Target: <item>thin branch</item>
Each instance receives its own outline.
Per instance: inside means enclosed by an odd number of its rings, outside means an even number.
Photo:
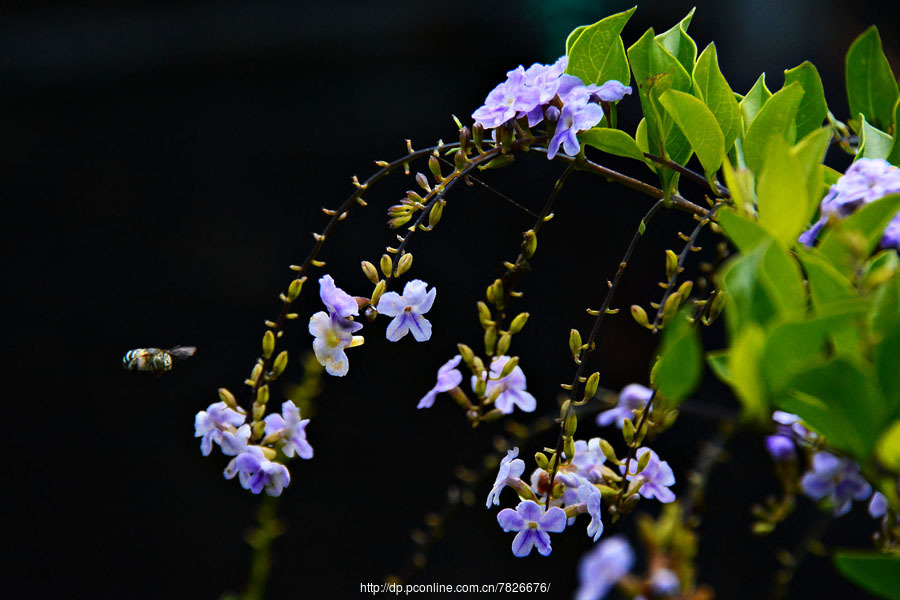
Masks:
[[[702,175],[669,159],[656,156],[645,152],[643,156],[657,163],[681,174],[696,183],[707,188],[714,194],[719,197],[726,198],[730,198],[730,191],[716,180],[715,187]]]

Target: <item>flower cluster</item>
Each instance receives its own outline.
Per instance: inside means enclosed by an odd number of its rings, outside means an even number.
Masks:
[[[833,515],[842,516],[850,510],[853,499],[858,501],[868,499],[872,493],[872,488],[861,475],[859,466],[851,459],[838,457],[823,451],[815,454],[812,459],[812,470],[803,475],[801,485],[805,494],[814,500],[820,500],[827,499],[833,507]]]
[[[578,573],[579,587],[575,595],[576,600],[597,600],[605,597],[609,590],[631,570],[635,560],[634,552],[626,540],[620,536],[613,536],[599,543],[583,556],[579,564]]]
[[[596,126],[604,117],[603,107],[597,102],[616,102],[631,92],[631,87],[614,80],[610,80],[599,86],[595,84],[585,85],[578,77],[564,73],[569,57],[563,56],[551,65],[534,64],[526,70],[521,65],[507,73],[507,80],[495,87],[488,95],[483,106],[479,108],[472,114],[472,118],[486,129],[495,129],[512,120],[524,119],[531,128],[545,120],[556,129],[548,145],[548,158],[553,159],[561,147],[568,155],[576,155],[581,148],[576,134]]]
[[[314,336],[313,347],[317,359],[330,375],[345,376],[350,366],[344,350],[360,345],[364,342],[363,336],[352,335],[364,326],[352,318],[359,315],[360,302],[335,285],[333,278],[325,274],[319,281],[321,299],[329,311],[316,312],[309,320],[309,332]],[[405,286],[402,295],[392,292],[383,293],[376,307],[377,313],[394,318],[386,329],[386,339],[395,342],[411,332],[416,341],[427,341],[431,336],[431,323],[422,315],[430,310],[436,295],[436,287],[426,292],[427,284],[420,280],[411,280]],[[363,304],[367,299],[360,299]]]
[[[508,374],[503,373],[511,358],[507,355],[493,358],[489,370],[479,370],[477,375],[471,375],[471,389],[477,393],[479,381],[485,384],[483,395],[486,400],[491,400],[498,411],[503,414],[511,414],[516,407],[525,412],[533,412],[536,408],[537,402],[534,396],[526,391],[526,378],[521,368],[516,364]],[[456,355],[439,368],[436,385],[420,400],[417,408],[431,408],[438,393],[456,391],[463,378],[462,374],[457,367],[462,359],[462,355]]]
[[[796,444],[806,447],[811,447],[818,438],[817,434],[803,425],[799,416],[782,411],[774,411],[772,418],[776,424],[776,433],[766,437],[765,443],[768,451],[774,460],[780,462],[796,459]]]
[[[546,555],[551,550],[548,532],[561,532],[579,514],[587,514],[590,518],[587,535],[596,542],[602,534],[603,526],[601,510],[604,502],[601,486],[609,487],[623,480],[621,476],[604,464],[607,460],[602,447],[605,442],[598,438],[588,440],[575,440],[572,459],[559,466],[554,481],[552,497],[549,509],[541,499],[550,491],[549,473],[540,467],[534,471],[529,486],[521,478],[526,465],[518,456],[518,448],[511,449],[501,463],[494,483],[487,497],[486,506],[499,505],[499,497],[505,487],[513,487],[521,501],[515,510],[507,508],[498,513],[498,522],[505,531],[520,531],[513,544],[514,556],[526,556],[535,545],[540,553]],[[623,462],[619,470],[627,482],[639,481],[637,494],[645,498],[667,503],[675,500],[675,494],[668,488],[676,482],[672,469],[649,448],[644,447],[637,449],[636,458],[629,461],[627,473]],[[561,521],[559,515],[565,515]]]
[[[849,167],[845,173],[831,188],[820,204],[820,219],[808,230],[800,236],[799,241],[808,246],[812,246],[821,230],[831,219],[840,220],[855,212],[858,208],[888,195],[900,193],[900,168],[894,166],[883,159],[860,158]],[[900,250],[900,212],[886,228],[880,244],[884,248],[892,248]]]
[[[642,385],[638,384],[629,384],[622,389],[618,398],[618,402],[616,407],[609,409],[598,414],[596,421],[599,426],[607,426],[613,423],[620,429],[622,428],[625,420],[630,419],[634,422],[635,411],[642,411],[653,395],[653,390]]]
[[[305,429],[309,419],[300,419],[299,409],[289,400],[282,404],[282,414],[271,414],[265,418],[265,437],[260,444],[251,444],[251,426],[245,422],[246,416],[243,412],[229,407],[224,401],[212,404],[204,411],[200,411],[195,418],[195,437],[201,437],[201,453],[208,457],[214,443],[218,445],[224,455],[233,457],[224,471],[224,475],[228,480],[237,476],[243,488],[257,494],[264,490],[270,495],[277,497],[290,482],[290,474],[285,466],[275,461],[277,454],[276,448],[281,448],[286,457],[292,457],[296,454],[305,459],[313,458],[313,450],[306,438]]]

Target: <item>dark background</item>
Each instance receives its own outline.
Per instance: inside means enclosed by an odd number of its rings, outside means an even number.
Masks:
[[[15,554],[8,597],[216,598],[245,584],[250,550],[241,538],[260,500],[220,475],[228,460],[218,453],[202,458],[192,429],[194,414],[215,400],[220,385],[241,394],[267,318],[274,318],[293,263],[302,260],[325,221],[318,208],[338,205],[352,190],[348,178],[374,172],[373,160],[399,158],[409,136],[417,148],[456,137],[451,113],[465,121],[509,68],[557,59],[569,30],[630,6],[621,2],[355,2],[102,2],[5,4],[0,11],[0,164],[5,211],[7,416],[7,497],[14,499],[4,545]],[[458,341],[481,347],[474,302],[510,258],[533,218],[478,186],[451,193],[441,225],[411,243],[416,260],[410,274],[438,287],[430,344],[385,342],[381,321],[366,329],[367,345],[350,351],[351,371],[343,380],[328,379],[308,431],[316,459],[290,463],[293,479],[279,510],[290,530],[277,544],[269,596],[357,597],[359,585],[402,570],[414,548],[407,533],[442,504],[456,464],[476,468],[502,427],[469,428],[446,396],[428,412],[414,409]],[[545,227],[519,306],[533,317],[514,344],[541,412],[554,412],[558,384],[573,376],[565,344],[570,327],[590,328],[584,306],[596,306],[649,199],[576,172],[561,196],[554,220]],[[879,25],[888,55],[898,70],[897,18],[871,2],[808,2],[701,2],[690,30],[701,49],[715,39],[723,71],[736,91],[745,93],[763,70],[772,90],[780,89],[783,71],[809,58],[820,70],[832,111],[846,118],[842,58],[852,39],[873,22]],[[720,598],[758,598],[769,593],[776,548],[789,547],[816,515],[805,499],[792,523],[765,541],[750,537],[748,510],[776,486],[759,437],[741,434],[729,446],[731,461],[713,473],[700,535],[699,580],[713,585]],[[580,519],[571,530],[554,536],[552,556],[515,559],[493,511],[482,508],[490,482],[476,487],[476,503],[447,524],[448,535],[433,547],[416,583],[550,582],[553,597],[571,597],[578,555],[590,546]],[[350,294],[370,294],[358,261],[377,259],[395,236],[384,224],[384,210],[413,185],[400,174],[372,190],[323,250],[327,269]],[[656,341],[623,316],[608,320],[590,364],[608,389],[643,381]],[[664,247],[680,248],[674,233],[692,227],[688,218],[673,212],[659,217],[625,277],[617,306],[658,299]],[[563,166],[534,155],[482,178],[531,210],[539,210]],[[197,356],[160,379],[121,370],[120,358],[130,347],[198,345]],[[654,446],[682,474],[715,426],[688,414]],[[809,558],[796,575],[795,596],[864,597],[832,572],[825,558]],[[695,3],[644,2],[623,33],[627,47],[649,26],[666,31]],[[861,506],[830,526],[825,541],[865,546],[874,525]],[[295,358],[310,347],[305,318],[321,307],[312,284],[297,303],[302,318],[287,330],[284,345]],[[697,401],[733,409],[723,388],[709,383]],[[624,126],[633,132],[637,101],[633,96],[621,104]],[[521,450],[525,458],[556,439],[550,432]],[[649,180],[650,174],[613,160],[609,164]],[[633,532],[630,523],[607,524],[607,532]],[[579,431],[586,438],[600,433],[588,420]],[[301,376],[295,359],[283,381]],[[285,395],[276,385],[273,404]]]

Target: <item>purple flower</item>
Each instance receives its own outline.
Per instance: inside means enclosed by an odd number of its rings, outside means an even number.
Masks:
[[[599,470],[599,466],[605,463],[606,459],[600,447],[600,438],[592,438],[586,442],[583,440],[576,440],[574,443],[575,451],[571,463],[576,469],[576,474],[591,483],[596,483],[602,481],[602,476]]]
[[[314,336],[313,347],[318,362],[325,367],[329,374],[335,376],[345,376],[349,369],[349,362],[345,353],[345,349],[359,345],[363,342],[363,337],[351,335],[362,328],[362,324],[340,317],[338,313],[327,313],[320,311],[311,316],[309,323],[309,332]]]
[[[634,562],[634,553],[627,541],[620,536],[613,536],[597,544],[581,558],[578,569],[579,579],[579,587],[575,596],[575,600],[599,600],[606,596],[610,589],[630,571]]]
[[[516,69],[507,73],[507,80],[494,88],[488,95],[483,106],[478,109],[472,114],[472,118],[486,129],[496,128],[520,114],[526,114],[540,104],[540,89],[526,85],[524,68],[520,66]]]
[[[503,488],[511,481],[520,478],[525,469],[525,464],[523,460],[517,458],[519,449],[516,447],[507,451],[507,456],[502,459],[496,479],[492,488],[487,498],[486,507],[490,508],[491,504],[495,505],[499,505],[499,495]]]
[[[812,465],[812,471],[808,472],[802,477],[801,484],[803,489],[807,496],[817,501],[827,497],[834,506],[834,516],[841,516],[849,511],[853,500],[865,500],[872,492],[871,486],[861,476],[859,466],[849,458],[841,458],[825,452],[819,452],[813,456]]]
[[[358,304],[354,298],[336,286],[332,277],[326,274],[319,279],[320,291],[320,298],[327,307],[330,314],[335,314],[339,317],[347,319],[350,315],[355,316],[359,314]]]
[[[597,424],[600,426],[607,426],[614,422],[619,429],[621,429],[626,418],[634,420],[634,410],[642,410],[653,395],[653,390],[644,386],[637,384],[629,384],[622,389],[618,398],[618,403],[616,407],[602,412],[597,416]]]
[[[313,457],[313,449],[306,439],[305,429],[310,419],[300,419],[300,410],[290,399],[282,404],[282,415],[276,414],[270,414],[265,419],[265,432],[267,436],[281,431],[283,441],[282,450],[286,456],[293,457],[295,453],[306,460]]]
[[[586,87],[592,101],[616,102],[622,100],[624,96],[632,94],[632,88],[623,84],[616,80],[610,80],[599,86],[595,84],[591,84]]]
[[[638,494],[645,498],[650,499],[654,498],[663,503],[668,503],[674,501],[676,496],[668,487],[675,483],[675,478],[672,470],[666,461],[660,461],[656,453],[649,448],[643,447],[637,450],[636,457],[630,460],[628,466],[628,472],[633,473],[637,470],[639,459],[646,453],[650,452],[650,458],[645,469],[636,475],[627,474],[626,478],[629,482],[636,478],[644,480]],[[625,474],[625,465],[621,465],[620,470]]]
[[[517,405],[523,412],[533,412],[536,407],[536,398],[525,390],[526,386],[526,379],[522,370],[519,366],[515,367],[510,374],[504,377],[500,377],[504,367],[511,357],[505,356],[494,357],[490,367],[490,377],[486,384],[485,397],[491,397],[499,387],[500,391],[494,403],[496,407],[504,414],[511,414]],[[477,378],[472,376],[472,388],[476,386]]]
[[[880,492],[875,491],[871,498],[868,505],[868,512],[872,518],[881,518],[887,513],[888,507],[887,498]]]
[[[446,392],[458,386],[462,380],[462,373],[456,368],[461,359],[461,355],[456,355],[439,368],[438,372],[437,383],[418,403],[417,408],[429,408],[433,405],[436,395],[442,392]]]
[[[515,510],[508,508],[499,512],[497,516],[498,522],[505,532],[514,531],[518,532],[512,543],[513,554],[518,557],[523,557],[530,554],[532,547],[536,546],[539,553],[544,556],[549,555],[552,550],[548,532],[562,532],[566,525],[566,516],[565,511],[558,507],[551,507],[545,514],[542,506],[530,500],[519,503]]]
[[[580,151],[580,143],[576,137],[577,132],[591,129],[603,119],[603,109],[597,104],[589,102],[589,93],[586,87],[582,86],[573,88],[564,99],[565,103],[559,117],[554,135],[548,146],[548,159],[554,158],[562,145],[566,154],[573,156]]]
[[[228,431],[224,431],[220,445],[223,453],[227,456],[236,456],[247,451],[249,439],[251,435],[251,429],[249,424],[244,424],[234,432]]]
[[[432,329],[431,323],[422,315],[430,310],[436,295],[436,287],[426,293],[427,283],[417,279],[406,283],[402,296],[394,292],[386,292],[380,299],[376,308],[379,313],[393,318],[386,330],[386,336],[388,340],[396,342],[410,331],[417,342],[430,340]]]
[[[257,446],[249,446],[246,450],[233,459],[226,469],[224,474],[227,479],[232,479],[235,475],[239,475],[239,480],[243,488],[250,490],[253,494],[258,494],[264,489],[269,496],[279,496],[284,488],[288,486],[290,482],[289,472],[285,466],[267,459],[261,448]]]
[[[775,461],[782,462],[792,460],[796,457],[796,453],[794,443],[790,437],[779,434],[767,436],[765,440],[766,447],[769,453]]]
[[[838,220],[846,217],[854,212],[861,206],[875,201],[887,195],[900,193],[900,170],[883,159],[860,158],[849,167],[845,173],[831,188],[820,204],[820,219],[808,230],[801,235],[799,241],[805,245],[812,246],[819,232],[831,218]],[[900,222],[895,218],[889,225],[881,242],[882,247],[900,249]]]
[[[651,589],[656,596],[673,596],[679,593],[681,589],[680,579],[676,573],[669,569],[662,568],[653,572],[650,579],[650,585]]]
[[[224,431],[241,426],[245,420],[245,415],[228,407],[224,402],[217,402],[209,406],[206,411],[199,411],[195,417],[195,437],[201,437],[201,451],[203,456],[208,456],[211,451],[213,442],[221,445]]]
[[[601,518],[602,496],[599,490],[593,484],[585,484],[577,489],[577,495],[579,502],[584,503],[587,513],[592,517],[587,529],[587,533],[596,543],[603,531],[603,524]]]
[[[580,84],[580,79],[569,75],[562,75],[568,63],[568,56],[562,56],[553,65],[543,65],[535,63],[525,71],[525,84],[538,90],[539,94],[539,103],[526,114],[529,127],[535,127],[543,118],[543,106],[549,103],[556,96],[562,82],[567,79],[574,79]]]

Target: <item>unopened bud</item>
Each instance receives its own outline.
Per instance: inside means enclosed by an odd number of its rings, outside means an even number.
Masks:
[[[388,254],[384,254],[380,261],[380,266],[381,270],[385,277],[391,277],[392,273],[393,263],[391,258]]]
[[[287,297],[289,301],[293,302],[299,296],[304,282],[306,278],[304,277],[293,280],[289,286]]]
[[[512,321],[510,325],[509,331],[512,335],[520,332],[527,322],[530,313],[524,312],[516,316]]]
[[[416,182],[424,191],[429,192],[432,190],[425,175],[421,173],[417,173],[415,177]]]
[[[373,284],[377,284],[379,280],[378,272],[375,266],[371,262],[367,261],[362,261],[361,266],[364,273],[367,279]]]
[[[565,426],[565,432],[568,437],[574,436],[577,428],[577,417],[574,412],[571,412],[566,419]]]
[[[472,138],[475,145],[480,150],[481,146],[483,142],[484,134],[484,128],[481,123],[475,122],[472,132]]]
[[[670,281],[676,273],[678,265],[678,257],[671,249],[665,251],[666,273],[667,277]]]
[[[599,438],[599,443],[601,451],[606,459],[615,464],[620,464],[613,447],[608,441],[603,438]]]
[[[221,401],[224,402],[227,407],[233,410],[237,410],[237,405],[236,400],[234,396],[228,389],[224,388],[218,388],[218,395]]]
[[[400,258],[397,265],[397,270],[396,275],[399,276],[403,274],[408,271],[412,264],[413,260],[413,255],[410,253],[404,253]]]
[[[257,391],[255,404],[265,406],[269,399],[269,390],[268,385],[262,385]]]
[[[693,285],[692,281],[689,280],[682,283],[676,292],[681,296],[682,299],[686,299],[690,297],[690,294],[692,290]]]
[[[445,200],[441,199],[433,205],[429,214],[428,222],[430,227],[434,227],[440,220],[442,216],[443,209],[446,202]]]
[[[534,457],[536,465],[541,469],[546,470],[549,464],[547,456],[542,452],[537,452]]]
[[[492,325],[491,312],[487,304],[482,301],[478,301],[477,305],[479,316],[479,320],[482,326],[485,327]],[[490,291],[490,287],[487,289]]]
[[[270,358],[274,350],[275,344],[275,336],[272,330],[267,330],[264,335],[262,342],[263,354],[266,359]]]
[[[511,336],[508,334],[503,334],[499,339],[497,343],[496,353],[500,356],[506,355],[509,349],[511,342]]]
[[[531,258],[534,254],[536,250],[537,246],[537,238],[535,233],[532,229],[524,233],[524,240],[523,251],[526,258]]]
[[[272,374],[273,378],[279,377],[284,371],[287,365],[288,361],[288,353],[286,350],[281,352],[277,355],[273,364],[272,370]]]
[[[473,362],[474,353],[471,348],[464,344],[459,343],[457,346],[463,361],[467,366],[471,367]]]
[[[646,468],[649,463],[651,456],[651,452],[647,451],[642,454],[638,461],[637,466],[637,473],[641,473]]]
[[[666,301],[662,311],[662,324],[665,325],[676,315],[681,302],[681,296],[678,292],[676,292],[670,295]]]
[[[491,326],[486,329],[484,336],[484,344],[485,350],[488,356],[492,356],[494,353],[495,346],[497,339],[497,331],[495,326]]]
[[[260,439],[264,434],[266,423],[262,419],[265,412],[265,406],[255,406],[253,410],[253,420],[255,421],[252,426],[252,434],[253,439]]]
[[[381,297],[385,291],[386,287],[386,280],[380,280],[373,291],[372,296],[370,300],[370,305],[377,308],[379,302]]]
[[[636,322],[644,327],[650,327],[648,317],[646,311],[640,306],[636,304],[631,306],[630,310],[632,315]]]
[[[622,431],[623,437],[626,443],[630,446],[632,445],[634,439],[635,429],[633,422],[628,418],[626,418],[623,423]]]
[[[519,357],[512,357],[505,363],[503,369],[501,370],[500,377],[501,378],[509,376],[518,365],[519,361]]]
[[[584,396],[584,400],[586,401],[594,397],[597,391],[599,384],[599,380],[600,376],[599,372],[594,372],[588,379],[585,385]]]
[[[577,329],[573,329],[570,331],[569,344],[569,348],[572,355],[576,359],[580,357],[582,346],[582,338],[580,333]]]

